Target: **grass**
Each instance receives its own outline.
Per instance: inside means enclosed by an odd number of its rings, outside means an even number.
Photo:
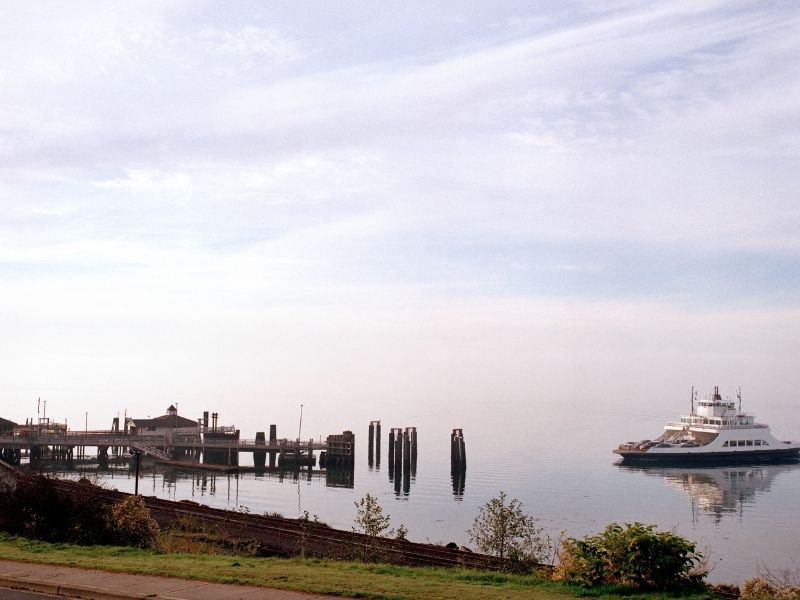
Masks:
[[[554,600],[601,595],[606,598],[618,598],[654,600],[673,597],[665,594],[625,594],[624,590],[612,589],[596,592],[568,586],[532,575],[513,575],[457,569],[418,568],[305,558],[274,558],[205,554],[169,553],[125,547],[85,546],[40,542],[0,533],[0,559],[52,564],[137,574],[168,576],[179,574],[181,578],[223,583],[234,583],[341,596],[387,600],[415,599],[436,600],[454,599],[475,600],[488,598]]]

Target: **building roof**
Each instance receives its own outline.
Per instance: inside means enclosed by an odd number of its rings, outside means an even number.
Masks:
[[[0,427],[13,427],[17,425],[16,423],[10,420],[0,417]]]
[[[162,429],[167,428],[179,428],[198,427],[197,421],[176,415],[171,415],[167,414],[151,419],[140,419],[134,418],[132,421],[136,427],[141,429],[153,427]]]

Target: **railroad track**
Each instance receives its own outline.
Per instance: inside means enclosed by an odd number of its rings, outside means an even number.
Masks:
[[[150,496],[141,496],[154,518],[162,528],[179,527],[203,529],[221,534],[231,540],[257,543],[262,553],[290,556],[300,554],[336,558],[348,558],[366,555],[378,557],[381,561],[412,566],[460,567],[484,570],[501,570],[504,564],[498,559],[488,555],[446,548],[441,546],[387,538],[374,538],[358,533],[334,528],[308,520],[252,514],[214,508],[186,501],[173,501]],[[61,492],[83,501],[90,497],[94,501],[114,502],[131,495],[126,493],[97,487],[90,484],[67,480],[52,479],[53,485]],[[5,471],[10,470],[16,479],[33,477],[4,464]]]

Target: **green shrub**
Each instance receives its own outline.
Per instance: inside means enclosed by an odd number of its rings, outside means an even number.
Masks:
[[[705,575],[701,569],[703,555],[697,552],[693,542],[669,532],[657,532],[654,525],[636,523],[621,525],[612,522],[602,533],[580,539],[570,538],[562,542],[560,555],[561,563],[555,572],[559,578],[588,587],[609,584],[619,584],[632,587],[659,590],[673,589],[700,582]]]

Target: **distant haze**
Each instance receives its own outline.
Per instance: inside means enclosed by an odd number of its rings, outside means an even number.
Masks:
[[[0,7],[0,416],[18,421],[36,416],[38,397],[47,402],[47,415],[80,427],[108,428],[114,415],[157,416],[173,403],[190,419],[213,410],[248,437],[276,422],[290,435],[304,406],[303,435],[323,435],[379,418],[407,426],[421,413],[454,427],[511,403],[533,418],[540,398],[563,398],[564,407],[646,412],[657,424],[687,408],[691,385],[733,396],[738,385],[758,417],[800,419],[800,60],[800,5],[792,3],[698,1],[685,3],[619,2],[389,3],[140,2],[6,3]]]

